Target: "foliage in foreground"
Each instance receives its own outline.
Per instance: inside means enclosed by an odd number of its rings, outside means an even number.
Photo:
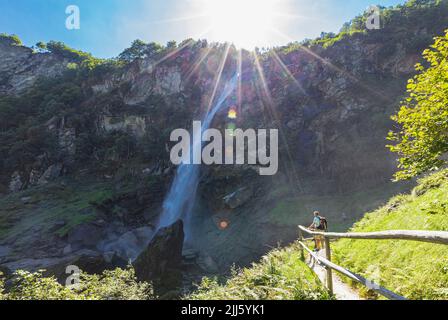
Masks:
[[[185,298],[195,300],[319,300],[332,299],[329,294],[306,264],[300,260],[300,255],[297,243],[285,249],[278,249],[273,251],[264,257],[260,263],[253,264],[252,268],[247,268],[240,271],[233,271],[230,279],[223,285],[219,284],[217,279],[204,278],[197,291]]]
[[[423,53],[429,67],[417,64],[418,75],[408,83],[408,96],[400,110],[393,118],[400,126],[400,131],[389,133],[389,139],[398,143],[389,148],[400,156],[399,166],[401,170],[396,175],[397,179],[408,179],[430,170],[438,169],[447,162],[442,156],[448,152],[448,37],[448,30],[445,36],[437,38],[434,45]]]
[[[428,243],[408,241],[395,241],[353,240],[344,239],[339,241],[333,247],[338,263],[352,271],[365,276],[369,279],[375,280],[385,287],[410,299],[448,299],[448,246]],[[368,214],[360,221],[354,225],[352,232],[367,232],[387,230],[429,230],[448,231],[448,170],[444,170],[421,180],[411,195],[400,195],[394,198],[385,206],[374,212]],[[363,291],[363,293],[372,297],[372,292]]]
[[[89,275],[85,273],[81,273],[80,278],[80,282],[78,286],[68,287],[59,284],[55,278],[51,277],[47,278],[43,277],[42,272],[31,273],[24,271],[17,271],[14,275],[14,279],[11,289],[5,292],[4,287],[4,279],[0,278],[0,300],[145,300],[153,298],[153,294],[151,286],[146,283],[138,283],[136,280],[134,270],[130,268],[125,270],[119,269],[111,271],[104,271],[102,275]]]

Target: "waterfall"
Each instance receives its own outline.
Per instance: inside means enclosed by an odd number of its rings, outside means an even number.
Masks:
[[[189,236],[190,222],[192,210],[195,203],[197,190],[199,182],[200,165],[183,163],[178,166],[176,174],[170,190],[163,204],[163,211],[158,224],[158,229],[171,225],[181,218],[184,222],[185,233],[187,241]],[[235,75],[226,85],[216,103],[207,113],[202,121],[201,132],[194,132],[195,135],[202,138],[202,133],[209,128],[217,112],[221,110],[226,100],[235,89],[239,75]],[[193,140],[190,147],[191,154],[198,148],[202,149],[202,139],[197,139],[198,141]],[[193,157],[190,153],[190,159]]]

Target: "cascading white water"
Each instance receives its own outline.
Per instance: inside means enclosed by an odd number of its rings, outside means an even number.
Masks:
[[[158,229],[171,225],[181,218],[184,223],[184,229],[187,241],[189,236],[191,214],[196,198],[196,194],[199,182],[200,165],[182,163],[178,168],[170,190],[163,204],[163,212],[159,220]],[[226,100],[235,89],[237,84],[238,75],[235,75],[226,85],[220,97],[212,109],[211,107],[202,122],[201,132],[194,132],[193,134],[198,137],[202,137],[202,133],[209,128],[217,112],[221,110]],[[192,154],[198,147],[202,151],[202,144],[201,139],[193,140],[190,149]],[[193,155],[190,155],[191,160]]]

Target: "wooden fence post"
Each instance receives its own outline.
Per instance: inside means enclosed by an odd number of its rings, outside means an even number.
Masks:
[[[330,267],[326,267],[326,273],[327,287],[330,293],[333,294],[333,285],[332,270]],[[330,238],[326,237],[325,238],[325,249],[326,259],[331,262],[331,255]]]
[[[302,261],[306,261],[305,260],[304,250],[301,244],[300,247],[301,256],[300,256]],[[299,241],[302,242],[303,242],[303,233],[301,229],[299,229]]]

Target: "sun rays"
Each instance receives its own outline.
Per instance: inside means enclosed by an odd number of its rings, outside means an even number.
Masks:
[[[232,95],[232,106],[228,114],[228,118],[235,121],[253,117],[259,123],[263,122],[278,127],[284,155],[282,162],[289,173],[288,177],[291,187],[299,194],[302,189],[299,176],[291,147],[286,139],[284,119],[279,117],[277,97],[283,89],[296,90],[298,97],[297,104],[304,103],[310,99],[309,89],[304,81],[305,75],[299,64],[290,59],[294,55],[307,64],[317,64],[330,71],[328,77],[336,75],[347,79],[350,86],[364,89],[369,95],[390,102],[389,97],[378,89],[373,87],[352,73],[309,47],[301,45],[281,30],[277,23],[278,19],[313,19],[313,18],[281,12],[284,8],[272,6],[284,0],[193,0],[202,4],[202,11],[197,14],[158,22],[165,23],[189,22],[198,19],[209,20],[208,27],[204,28],[197,39],[203,37],[208,39],[207,45],[194,52],[195,56],[183,72],[183,79],[187,82],[200,80],[206,73],[211,80],[206,84],[200,81],[203,97],[202,102],[203,112],[210,111],[221,88],[229,79],[229,73],[239,75],[235,91]],[[281,48],[255,49],[268,33],[295,45],[297,49],[292,54],[284,52]],[[193,40],[184,42],[160,59],[156,64],[171,58],[197,42]],[[247,109],[242,110],[244,104],[253,104]],[[252,91],[249,98],[247,87]],[[228,62],[231,69],[226,67]]]
[[[211,25],[211,37],[219,41],[232,42],[236,47],[241,48],[252,49],[264,42],[268,31],[275,23],[276,16],[274,15],[275,9],[275,5],[279,2],[274,0],[204,0],[203,3],[206,15]]]

